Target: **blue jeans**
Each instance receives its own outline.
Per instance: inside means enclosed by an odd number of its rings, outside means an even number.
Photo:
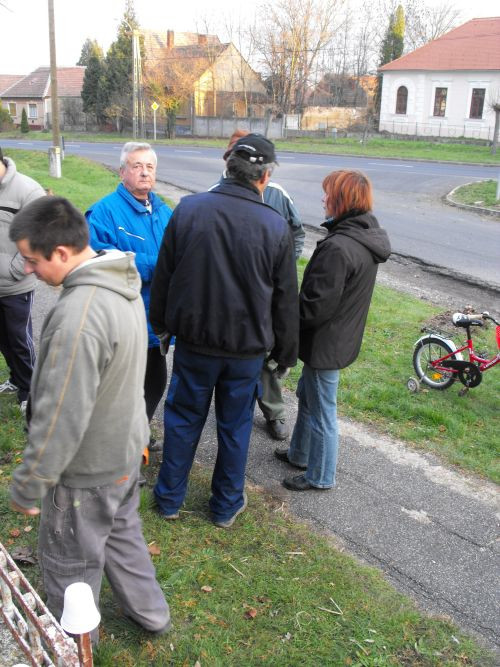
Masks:
[[[209,504],[215,521],[224,521],[230,518],[242,507],[246,465],[254,411],[263,359],[247,359],[209,356],[192,352],[177,341],[174,357],[171,381],[165,404],[163,460],[154,490],[155,499],[161,513],[167,515],[176,513],[182,504],[187,490],[188,477],[215,389],[215,408],[217,424],[218,450],[212,480],[212,493]]]
[[[291,462],[300,466],[307,466],[304,476],[307,482],[313,486],[320,488],[330,488],[334,486],[338,451],[337,392],[340,374],[339,370],[322,370],[314,369],[305,364],[297,388],[297,396],[299,400],[297,420],[294,428],[288,453],[288,457]]]

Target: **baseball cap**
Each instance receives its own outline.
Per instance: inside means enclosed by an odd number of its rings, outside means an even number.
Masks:
[[[249,162],[259,164],[264,164],[277,163],[275,151],[273,143],[261,134],[251,133],[237,140],[232,149],[231,153],[235,153],[243,159]]]

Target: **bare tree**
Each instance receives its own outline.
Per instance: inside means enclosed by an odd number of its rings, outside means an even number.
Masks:
[[[259,57],[276,109],[286,114],[293,109],[300,112],[304,106],[308,90],[314,83],[315,66],[320,55],[332,41],[338,21],[339,10],[344,0],[277,0],[273,3],[262,5],[258,10],[257,28],[254,33],[254,40],[259,53]]]
[[[406,21],[405,52],[410,52],[443,35],[456,27],[460,22],[461,12],[455,8],[452,2],[443,2],[439,4],[427,4],[421,0],[406,0],[403,4],[405,11]]]
[[[500,125],[500,89],[497,88],[496,90],[490,92],[489,98],[488,105],[495,115],[495,121],[492,141],[491,144],[491,154],[496,155],[498,145],[499,141]]]

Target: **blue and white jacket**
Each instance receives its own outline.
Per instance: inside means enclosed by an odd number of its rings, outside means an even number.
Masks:
[[[85,214],[89,225],[91,247],[96,250],[116,248],[122,251],[132,251],[135,255],[135,262],[142,281],[141,294],[147,314],[149,339],[149,347],[159,347],[159,341],[152,331],[149,321],[150,286],[164,232],[172,213],[171,209],[153,192],[149,193],[150,208],[140,202],[120,183],[115,191],[97,202],[88,209]]]

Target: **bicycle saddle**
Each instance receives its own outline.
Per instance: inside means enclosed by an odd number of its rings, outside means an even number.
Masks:
[[[481,326],[485,323],[480,319],[473,317],[472,318],[462,313],[457,312],[453,314],[452,319],[454,325],[458,327]]]

